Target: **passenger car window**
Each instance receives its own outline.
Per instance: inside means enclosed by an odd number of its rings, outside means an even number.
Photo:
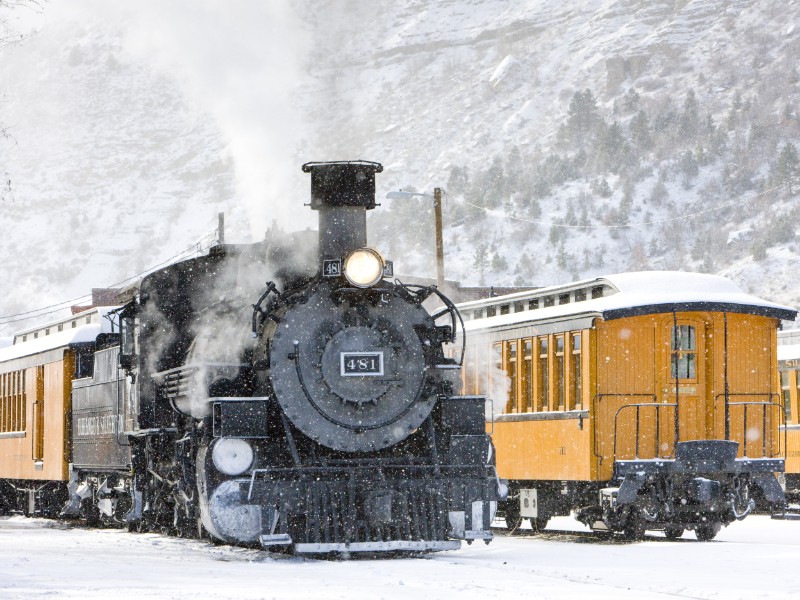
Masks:
[[[696,338],[695,327],[690,325],[677,325],[672,328],[671,345],[672,354],[671,363],[671,377],[681,379],[696,379]]]

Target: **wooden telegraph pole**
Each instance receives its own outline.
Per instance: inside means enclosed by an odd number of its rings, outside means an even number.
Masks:
[[[444,268],[443,247],[442,224],[442,205],[441,198],[442,192],[441,188],[436,187],[434,190],[434,204],[435,226],[437,286],[442,291],[444,286]]]

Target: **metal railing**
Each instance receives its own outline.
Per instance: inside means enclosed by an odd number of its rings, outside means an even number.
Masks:
[[[679,440],[680,426],[677,414],[679,409],[677,402],[666,403],[657,401],[657,395],[644,393],[597,394],[593,399],[593,410],[596,420],[599,416],[602,401],[607,398],[628,399],[642,398],[652,400],[648,402],[636,402],[619,406],[613,416],[612,443],[612,459],[616,461],[620,444],[620,416],[634,411],[634,458],[639,460],[643,445],[643,440],[651,429],[643,426],[643,413],[647,415],[654,410],[653,458],[673,458],[676,446]],[[717,410],[719,401],[725,401],[724,419],[725,425],[724,439],[731,440],[731,408],[742,407],[743,413],[742,425],[743,437],[741,444],[744,457],[748,457],[747,431],[755,423],[760,427],[762,458],[773,458],[783,455],[786,449],[787,435],[785,426],[782,437],[778,434],[778,449],[774,453],[770,447],[772,438],[767,435],[770,415],[777,411],[778,425],[774,428],[777,433],[781,425],[785,425],[785,409],[777,393],[728,393],[717,394],[714,399],[714,414],[719,415],[724,413]],[[672,454],[665,456],[659,456],[662,438],[662,424],[665,418],[660,411],[670,409],[674,411]],[[594,455],[602,460],[603,456],[599,449],[598,445],[603,437],[602,432],[596,432],[594,443]],[[767,398],[767,400],[755,400],[731,401],[731,398]],[[757,416],[752,415],[757,411]]]
[[[784,429],[782,440],[779,431],[780,426],[785,424],[785,408],[778,394],[773,392],[756,393],[726,393],[717,394],[714,399],[714,408],[716,413],[717,403],[721,400],[725,400],[725,439],[730,440],[730,430],[731,426],[730,407],[742,406],[744,411],[742,432],[743,436],[741,443],[744,457],[748,457],[747,453],[748,439],[748,410],[752,408],[760,408],[761,420],[762,458],[772,458],[783,455],[786,448],[786,429]],[[767,452],[767,427],[768,411],[771,407],[778,412],[778,424],[775,430],[778,434],[778,448],[777,453]],[[766,397],[767,401],[747,401],[731,402],[730,397],[742,397],[746,398],[753,397]]]
[[[643,436],[640,435],[641,427],[640,409],[644,407],[655,409],[655,433],[654,440],[655,444],[653,458],[671,458],[673,455],[663,456],[659,456],[659,452],[661,444],[660,409],[665,408],[673,408],[677,411],[677,403],[654,403],[641,403],[622,405],[616,412],[614,418],[614,432],[613,457],[615,461],[617,457],[618,425],[618,420],[621,413],[628,409],[635,409],[635,429],[634,438],[635,442],[634,455],[634,459],[639,459],[640,441]],[[673,443],[672,447],[674,452],[678,439],[678,429],[673,427],[674,431]]]
[[[656,443],[660,446],[660,411],[658,407],[673,407],[677,409],[675,404],[669,404],[659,403],[656,394],[648,393],[607,393],[594,395],[593,402],[592,412],[596,420],[600,413],[600,404],[604,399],[613,398],[642,398],[651,400],[651,402],[642,402],[631,404],[626,404],[618,408],[614,416],[613,432],[611,432],[613,441],[613,453],[612,458],[616,461],[617,449],[617,438],[618,420],[620,412],[627,408],[636,408],[636,454],[638,458],[640,432],[641,430],[640,407],[656,407]],[[594,452],[595,456],[602,460],[603,456],[599,451],[597,446],[600,436],[596,432],[594,438]],[[674,427],[675,440],[677,440],[678,432],[677,422]]]

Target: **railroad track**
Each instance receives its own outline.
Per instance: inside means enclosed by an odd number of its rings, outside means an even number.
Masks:
[[[617,545],[624,545],[643,542],[693,542],[697,541],[692,536],[675,540],[669,540],[660,535],[649,533],[641,540],[627,540],[609,533],[594,531],[583,531],[548,529],[538,532],[528,529],[520,529],[510,532],[504,527],[493,527],[492,531],[495,536],[519,539],[535,539],[549,541],[555,541]]]

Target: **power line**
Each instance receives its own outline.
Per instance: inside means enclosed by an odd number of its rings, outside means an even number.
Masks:
[[[0,316],[0,325],[6,325],[12,323],[41,317],[59,312],[75,303],[87,298],[91,298],[91,294],[85,294],[76,298],[64,301],[44,307],[39,308],[10,315]],[[165,265],[173,262],[180,257],[190,252],[201,252],[203,242],[209,239],[215,239],[218,233],[217,229],[215,229],[201,238],[182,251],[171,257],[138,273],[119,282],[106,286],[110,288],[118,287],[145,275]]]

